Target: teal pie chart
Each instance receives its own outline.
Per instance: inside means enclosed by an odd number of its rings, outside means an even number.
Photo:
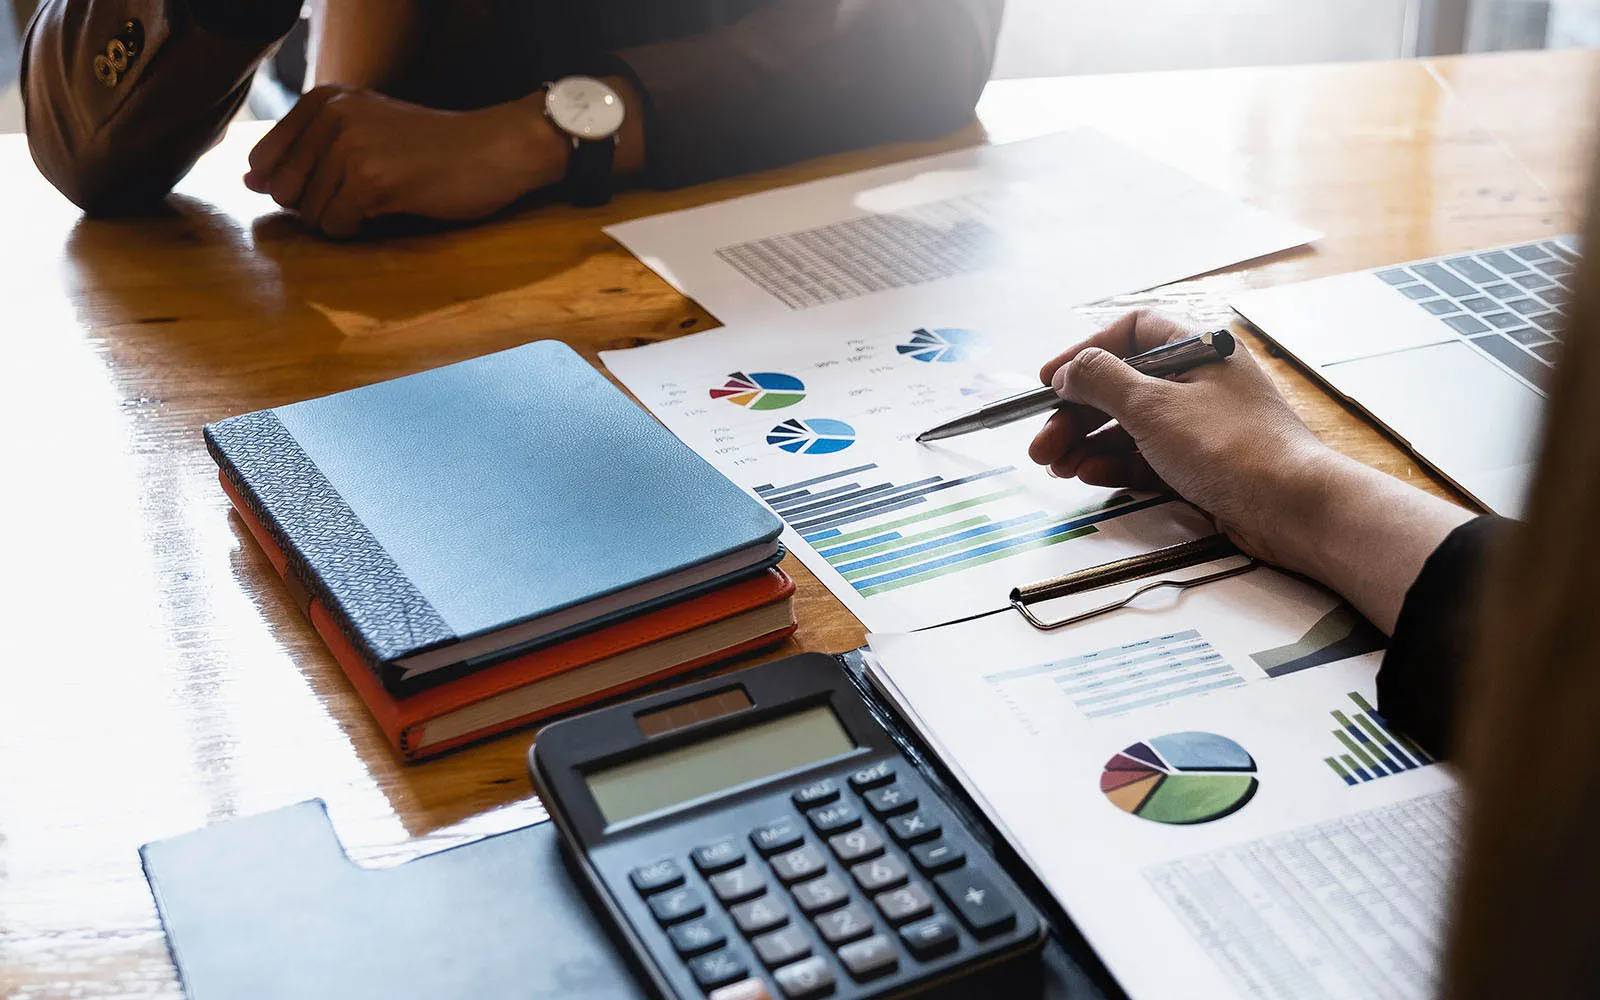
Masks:
[[[826,455],[842,451],[854,444],[856,437],[855,429],[849,424],[835,419],[821,418],[797,419],[786,420],[772,429],[767,435],[766,442],[792,454]]]

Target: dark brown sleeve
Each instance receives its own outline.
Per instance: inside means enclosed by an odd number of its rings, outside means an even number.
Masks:
[[[663,186],[685,185],[792,162],[820,154],[892,141],[931,138],[954,130],[968,122],[990,72],[1004,0],[777,0],[729,25],[701,35],[625,49],[614,53],[647,97],[646,147],[650,182]]]
[[[91,214],[134,211],[163,197],[203,153],[214,144],[246,96],[254,68],[297,18],[301,0],[211,0],[192,4],[179,0],[45,0],[29,27],[24,43],[21,73],[26,129],[34,160],[45,176],[72,201]],[[107,60],[113,41],[131,37],[139,42],[131,57]]]

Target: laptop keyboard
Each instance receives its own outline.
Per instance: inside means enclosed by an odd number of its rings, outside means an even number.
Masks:
[[[1570,236],[1433,259],[1373,271],[1375,275],[1444,323],[1493,361],[1543,393],[1560,350],[1564,320],[1562,312],[1570,291],[1577,259],[1576,238]]]

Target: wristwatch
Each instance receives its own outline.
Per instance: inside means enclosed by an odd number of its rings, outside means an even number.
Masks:
[[[587,207],[607,204],[612,194],[612,165],[626,111],[620,95],[601,80],[587,76],[570,76],[545,84],[544,115],[555,127],[569,137],[573,148],[566,177],[569,196],[574,204]]]

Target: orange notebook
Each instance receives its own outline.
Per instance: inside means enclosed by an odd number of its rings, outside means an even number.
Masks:
[[[388,693],[320,602],[310,595],[289,570],[287,559],[224,476],[218,476],[232,504],[392,744],[409,761],[425,759],[499,733],[535,724],[714,662],[782,641],[796,630],[792,604],[794,583],[776,567],[736,584],[519,656],[399,700]]]

